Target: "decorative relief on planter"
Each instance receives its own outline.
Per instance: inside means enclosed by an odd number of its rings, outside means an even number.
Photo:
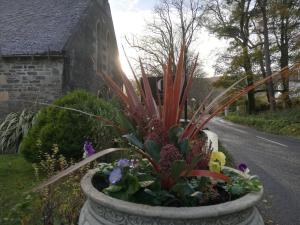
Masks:
[[[92,185],[91,180],[96,170],[90,172],[82,179],[81,186],[88,199],[82,209],[79,220],[79,225],[264,225],[263,219],[254,205],[262,198],[263,190],[257,193],[248,194],[234,201],[216,205],[208,206],[174,208],[176,207],[154,207],[126,202],[111,198],[96,190]]]
[[[237,225],[242,224],[257,225],[262,224],[259,217],[258,219],[257,210],[254,208],[250,208],[246,210],[227,215],[211,218],[187,219],[165,219],[155,218],[144,216],[132,215],[118,211],[110,209],[98,204],[95,204],[88,200],[82,210],[81,215],[81,219],[78,225],[92,225],[96,224],[103,225],[164,225]]]

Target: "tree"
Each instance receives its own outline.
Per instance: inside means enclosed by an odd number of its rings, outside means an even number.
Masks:
[[[182,44],[185,43],[185,73],[188,74],[190,66],[195,58],[195,53],[190,50],[190,47],[196,38],[196,32],[201,28],[201,20],[203,13],[203,8],[200,0],[160,0],[154,9],[154,15],[153,20],[147,23],[145,31],[145,35],[137,38],[127,39],[128,44],[137,50],[144,64],[147,73],[153,75],[161,75],[162,73],[163,67],[167,61],[170,54],[173,59],[176,59]],[[173,65],[173,70],[176,71],[176,62],[174,60]],[[199,76],[203,71],[199,70],[197,74]]]
[[[281,69],[289,65],[290,61],[294,61],[294,59],[299,53],[299,46],[297,48],[297,42],[299,45],[300,16],[300,0],[270,0],[270,6],[271,30],[274,36],[276,46],[279,51],[280,55],[279,61],[279,65]],[[282,75],[282,88],[283,86],[282,94],[285,107],[291,107],[291,101],[289,97],[289,79]]]
[[[251,5],[254,3],[250,0],[231,0],[225,1],[219,0],[207,1],[207,8],[208,16],[206,22],[206,26],[211,32],[216,34],[219,37],[229,39],[231,40],[231,45],[236,47],[240,49],[240,54],[242,59],[241,66],[243,67],[245,75],[247,76],[247,81],[248,85],[253,85],[254,75],[252,69],[252,65],[250,53],[249,51],[254,45],[250,39],[250,21],[252,14],[252,10]],[[255,93],[253,90],[248,93],[248,111],[250,114],[255,112]]]
[[[264,51],[265,65],[266,69],[264,72],[263,64],[262,66],[262,70],[263,74],[265,73],[265,76],[269,76],[272,74],[271,65],[270,49],[269,36],[269,31],[267,13],[267,0],[258,0],[257,2],[259,6],[262,16],[262,24],[264,40]],[[273,82],[274,81],[270,80],[267,83],[267,88],[268,98],[270,105],[270,107],[271,111],[275,111],[276,105],[274,90]]]
[[[170,55],[173,60],[173,71],[176,71],[176,64],[175,60],[177,58],[180,49],[183,44],[185,46],[184,59],[185,86],[188,80],[188,76],[191,72],[193,63],[196,57],[190,49],[191,44],[195,41],[196,37],[195,33],[201,28],[201,18],[203,14],[203,8],[201,4],[201,0],[160,0],[158,4],[155,7],[153,21],[148,23],[146,33],[139,41],[128,41],[129,45],[140,51],[142,60],[145,66],[146,73],[162,75],[164,66]],[[187,121],[187,100],[185,103],[184,117]],[[201,75],[202,71],[198,69],[196,75]]]

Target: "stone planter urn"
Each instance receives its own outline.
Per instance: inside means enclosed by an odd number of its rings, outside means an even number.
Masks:
[[[210,206],[188,207],[160,207],[137,204],[116,199],[108,196],[98,191],[92,184],[92,179],[97,170],[90,170],[83,178],[81,182],[82,189],[87,198],[87,200],[82,208],[79,220],[79,225],[264,225],[264,222],[255,205],[261,198],[263,193],[263,190],[257,193],[250,193],[236,200],[220,204]]]

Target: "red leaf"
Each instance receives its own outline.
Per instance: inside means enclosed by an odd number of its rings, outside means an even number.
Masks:
[[[186,99],[187,101],[188,94],[191,88],[194,75],[195,70],[197,66],[198,56],[197,54],[197,56],[194,63],[191,71],[188,77],[189,77],[189,78],[187,82],[187,84],[183,92],[183,96],[180,104],[179,111],[180,109],[179,113],[179,117],[180,116],[185,104]]]
[[[172,112],[171,109],[172,111],[173,95],[173,87],[172,68],[172,60],[170,56],[168,62],[168,63],[164,71],[163,81],[164,87],[164,95],[163,97],[164,99],[162,116],[163,115],[162,121],[163,121],[166,131],[167,130],[173,125],[172,123],[172,119],[170,116]]]
[[[172,118],[172,123],[174,124],[179,122],[180,117],[179,112],[180,114],[180,100],[182,96],[182,93],[185,79],[184,62],[185,61],[184,56],[185,58],[184,53],[185,49],[186,48],[182,47],[180,53],[179,61],[178,62],[176,71],[175,78],[173,86],[173,95],[172,114],[170,115]]]
[[[145,102],[150,115],[153,117],[159,117],[158,109],[155,101],[153,97],[151,89],[148,78],[147,77],[142,63],[141,59],[139,59],[140,63],[141,71],[142,75],[142,79],[145,93]]]

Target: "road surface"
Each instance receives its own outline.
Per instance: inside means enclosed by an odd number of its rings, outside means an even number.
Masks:
[[[259,209],[263,215],[266,225],[270,224],[275,225],[300,225],[300,139],[264,133],[248,127],[231,123],[220,118],[215,118],[209,123],[208,128],[214,132],[217,133],[222,144],[233,156],[236,164],[243,163],[247,164],[252,174],[257,174],[263,182],[265,194],[259,205]]]

